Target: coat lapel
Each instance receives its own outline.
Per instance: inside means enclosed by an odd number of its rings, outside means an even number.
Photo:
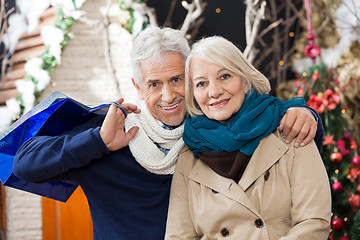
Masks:
[[[262,175],[273,165],[277,162],[284,153],[288,150],[288,146],[279,139],[276,135],[272,133],[268,136],[262,139],[259,145],[255,151],[248,164],[242,177],[239,182],[239,184],[244,191],[245,191]]]
[[[198,160],[193,168],[190,173],[189,176],[190,179],[218,192],[223,195],[233,200],[238,202],[251,211],[256,215],[260,217],[260,215],[257,210],[253,204],[248,198],[243,189],[231,179],[226,178],[221,176],[216,173],[209,167],[205,164],[202,161]]]
[[[283,143],[280,139],[273,134],[270,135],[262,139],[259,146],[254,153],[238,185],[233,180],[221,176],[216,173],[209,167],[200,160],[197,161],[194,166],[189,175],[190,179],[203,185],[220,193],[233,200],[238,202],[258,216],[260,217],[260,215],[251,201],[250,201],[245,192],[258,178],[280,159],[280,158],[288,149],[287,145]]]

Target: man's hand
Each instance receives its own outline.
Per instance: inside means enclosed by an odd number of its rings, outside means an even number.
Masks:
[[[112,104],[109,109],[104,121],[100,129],[100,135],[103,141],[106,145],[110,151],[115,151],[124,147],[127,146],[130,141],[134,138],[136,134],[140,127],[132,127],[126,134],[124,130],[125,120],[125,116],[123,112],[119,107],[114,104]],[[136,105],[132,104],[122,104],[124,100],[122,98],[116,101],[116,102],[120,104],[123,109],[128,113],[126,114],[135,113],[140,113],[140,109]]]
[[[294,145],[296,147],[300,146],[304,146],[309,143],[314,139],[317,129],[317,123],[312,113],[308,109],[301,107],[294,107],[288,109],[286,113],[283,117],[280,123],[279,130],[283,132],[283,136],[287,143],[289,143],[296,137]]]

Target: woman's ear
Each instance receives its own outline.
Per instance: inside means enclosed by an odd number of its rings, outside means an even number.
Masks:
[[[250,91],[251,87],[251,85],[250,81],[246,79],[247,80],[243,81],[243,86],[245,94],[246,94]]]

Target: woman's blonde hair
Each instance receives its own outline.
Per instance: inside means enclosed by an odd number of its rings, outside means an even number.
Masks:
[[[202,115],[203,113],[199,108],[194,97],[193,90],[193,85],[190,76],[190,65],[193,58],[197,57],[203,60],[217,65],[240,76],[242,78],[244,89],[256,90],[260,94],[267,94],[271,89],[268,79],[261,73],[244,57],[242,53],[235,45],[225,38],[218,36],[204,38],[193,44],[190,54],[187,59],[185,65],[185,70],[186,74],[185,79],[185,100],[187,109],[190,115]]]

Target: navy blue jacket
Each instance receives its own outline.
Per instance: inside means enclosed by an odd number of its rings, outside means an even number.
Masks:
[[[60,137],[41,136],[30,139],[24,143],[17,153],[14,160],[14,174],[23,179],[30,182],[40,182],[50,180],[67,180],[74,181],[80,185],[87,197],[93,222],[94,240],[119,240],[124,239],[129,240],[164,239],[169,197],[172,175],[157,175],[149,172],[138,164],[127,147],[110,153],[100,137],[99,128],[102,122],[97,119],[84,125],[79,128]]]

